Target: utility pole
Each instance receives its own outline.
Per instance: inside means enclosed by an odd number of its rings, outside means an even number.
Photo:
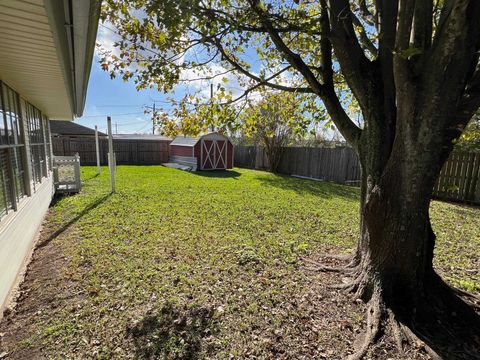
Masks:
[[[156,109],[155,104],[155,100],[153,103],[152,123],[152,133],[154,136],[155,132],[155,113]]]
[[[116,128],[115,133],[118,134],[118,124],[119,123],[115,122],[115,130]]]
[[[214,132],[215,130],[215,128],[213,122],[213,83],[211,83],[210,86],[210,111],[211,131]]]

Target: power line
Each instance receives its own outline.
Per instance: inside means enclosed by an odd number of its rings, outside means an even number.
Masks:
[[[135,115],[142,114],[144,114],[144,112],[136,112],[132,113],[127,113],[111,114],[93,115],[89,115],[81,117],[83,118],[92,118],[101,117],[112,116],[110,117],[117,116]]]
[[[102,105],[93,105],[96,107],[137,107],[141,108],[145,107],[145,104],[125,105],[127,104],[104,104]]]
[[[141,131],[146,128],[146,127],[150,125],[150,123],[147,124],[143,126],[139,129],[135,131],[137,133]]]
[[[119,123],[118,126],[127,126],[131,125],[142,124],[146,122],[150,122],[149,118],[148,120],[144,120],[135,122],[125,123]]]

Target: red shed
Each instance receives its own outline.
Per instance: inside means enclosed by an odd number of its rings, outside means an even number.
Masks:
[[[198,138],[194,138],[179,136],[174,139],[170,144],[170,161],[178,164],[191,166],[195,170],[208,170],[229,169],[233,169],[233,145],[227,137],[215,132],[201,136]]]

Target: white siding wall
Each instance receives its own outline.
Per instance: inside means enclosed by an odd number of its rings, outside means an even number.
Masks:
[[[12,288],[16,285],[19,279],[18,275],[24,270],[26,263],[30,257],[39,228],[47,211],[54,193],[52,172],[48,171],[48,177],[42,179],[42,184],[33,185],[31,155],[30,150],[25,99],[21,99],[20,102],[23,125],[25,145],[25,171],[28,189],[31,195],[24,198],[19,202],[17,211],[11,211],[4,217],[0,221],[0,318],[2,317],[3,309],[8,303]]]
[[[45,179],[41,185],[37,187],[36,192],[30,197],[24,198],[18,205],[18,211],[12,212],[2,219],[0,226],[0,309],[2,313],[10,291],[17,281],[17,277],[23,268],[30,255],[36,235],[49,206],[53,193],[53,187],[52,176]]]

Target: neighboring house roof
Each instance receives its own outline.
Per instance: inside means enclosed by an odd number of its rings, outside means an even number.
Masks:
[[[199,140],[203,139],[210,140],[208,139],[215,140],[225,140],[230,141],[227,137],[223,135],[216,132],[211,132],[213,133],[206,134],[201,136],[197,138],[178,136],[169,144],[172,145],[192,147],[195,146],[198,142]]]
[[[95,130],[70,121],[65,121],[55,120],[50,122],[50,130],[52,135],[70,135],[91,136],[95,136]],[[105,136],[107,135],[99,131],[98,134],[100,136]]]
[[[136,140],[158,140],[156,141],[163,140],[171,140],[171,139],[160,135],[146,134],[113,134],[113,139]]]
[[[76,0],[72,1],[56,0],[37,0],[33,1],[1,0],[0,5],[0,79],[10,86],[29,102],[38,108],[51,119],[68,120],[82,116],[92,61],[100,12],[101,0]]]

